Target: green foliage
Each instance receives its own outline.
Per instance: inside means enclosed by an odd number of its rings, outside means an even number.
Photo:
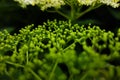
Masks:
[[[1,32],[0,33],[0,79],[3,80],[114,80],[119,80],[120,78],[120,67],[119,63],[120,53],[120,28],[116,36],[111,32],[106,32],[105,30],[101,30],[98,26],[94,26],[92,27],[89,25],[86,29],[84,25],[80,26],[77,24],[72,25],[70,21],[69,22],[63,21],[59,21],[53,20],[55,21],[48,21],[48,22],[38,26],[37,28],[33,29],[33,25],[26,26],[26,27],[21,29],[18,34],[11,35],[5,30]]]

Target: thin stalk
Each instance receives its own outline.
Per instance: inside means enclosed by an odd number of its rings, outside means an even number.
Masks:
[[[83,76],[82,77],[80,80],[85,80],[85,78],[86,78],[88,74],[86,74]]]
[[[73,5],[71,5],[71,15],[70,20],[73,21],[74,21],[75,17],[75,9]]]
[[[26,55],[26,64],[28,64],[29,60],[29,59],[28,56],[29,58],[28,52],[27,50]]]
[[[58,62],[58,60],[56,60],[55,64],[50,75],[49,80],[52,80],[53,74],[57,66]]]
[[[84,11],[80,13],[79,14],[76,18],[77,20],[79,18],[93,9],[93,7],[90,7]]]
[[[73,74],[71,74],[68,80],[73,80]]]
[[[56,8],[56,12],[64,17],[69,20],[69,16],[68,16],[62,12],[57,9]]]
[[[67,19],[69,19],[69,16],[68,16],[61,11],[57,9],[53,10],[45,10],[48,12],[53,13],[57,13],[66,18]]]
[[[83,75],[80,79],[81,80],[85,80],[85,78],[86,78],[88,74],[87,73]]]
[[[40,78],[41,77],[37,75],[32,69],[28,68],[26,68],[30,73],[31,71],[32,76],[33,74],[37,80],[43,80]]]
[[[84,6],[79,6],[81,7],[77,8],[77,13],[79,13],[83,7]]]
[[[25,66],[15,63],[8,61],[6,61],[6,63],[12,65],[17,66],[23,68],[28,71],[33,75],[34,75],[37,80],[42,80],[32,69],[28,68],[25,67]]]
[[[66,0],[65,1],[65,3],[70,6],[72,5]]]
[[[6,61],[6,63],[12,65],[24,68],[24,66],[19,64],[8,61]]]
[[[63,50],[62,52],[64,52],[70,48],[71,46],[75,44],[75,42],[73,42],[73,43],[64,49]]]
[[[77,19],[84,15],[92,10],[93,10],[101,6],[101,4],[97,6],[94,6],[96,7],[91,6],[87,9],[84,11],[80,13],[79,14],[75,19]]]

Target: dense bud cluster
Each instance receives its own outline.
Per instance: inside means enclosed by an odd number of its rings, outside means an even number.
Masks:
[[[24,27],[26,28],[21,29],[19,34],[10,35],[6,30],[2,32],[0,32],[0,78],[1,80],[5,79],[12,80],[16,79],[17,80],[81,80],[103,80],[101,79],[108,80],[116,80],[120,79],[120,66],[119,62],[120,58],[120,29],[119,29],[116,37],[113,32],[106,32],[105,30],[101,30],[98,26],[89,26],[85,28],[85,26],[80,26],[77,24],[72,25],[70,21],[69,22],[63,21],[58,21],[58,23],[55,19],[54,21],[48,21],[48,22],[38,26],[36,29],[31,28],[35,25],[31,25]]]

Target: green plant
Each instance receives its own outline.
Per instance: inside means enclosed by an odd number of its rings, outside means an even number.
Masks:
[[[30,25],[23,28],[19,31],[19,34],[10,35],[6,30],[0,32],[0,79],[3,80],[114,80],[119,80],[120,78],[120,67],[119,63],[120,57],[120,28],[118,31],[116,35],[116,37],[113,32],[102,30],[97,26],[90,27],[90,24],[86,29],[84,26],[80,26],[76,24],[72,25],[70,21],[69,22],[65,21],[59,21],[53,20],[55,21],[47,21],[49,22],[42,24],[44,25],[40,25],[34,29],[33,28],[34,25]]]
[[[44,11],[45,10],[49,12],[56,12],[60,14],[70,21],[56,21],[58,20],[50,21],[48,19],[48,22],[38,26],[38,27],[34,28],[34,25],[29,25],[24,28],[21,29],[18,34],[11,35],[7,30],[1,31],[0,32],[0,79],[3,80],[114,80],[119,80],[120,78],[120,62],[119,64],[120,56],[120,29],[117,30],[119,31],[114,34],[114,33],[110,31],[101,30],[99,26],[92,26],[90,25],[86,26],[84,25],[80,26],[77,24],[71,24],[86,13],[99,7],[102,5],[109,5],[115,8],[119,7],[119,2],[120,0],[14,0],[20,3],[22,7],[26,7],[28,5],[32,5],[32,6],[36,5],[40,7],[40,9]]]
[[[95,9],[101,6],[102,5],[109,5],[115,8],[119,7],[120,4],[119,3],[120,0],[13,0],[18,2],[20,3],[22,7],[26,7],[28,5],[32,5],[32,6],[36,5],[39,6],[42,11],[47,10],[45,11],[52,12],[56,12],[63,16],[67,19],[73,21],[73,22],[82,16],[90,11]]]

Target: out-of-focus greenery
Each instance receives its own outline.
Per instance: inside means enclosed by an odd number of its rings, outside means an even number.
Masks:
[[[23,28],[19,31],[19,34],[10,35],[6,30],[0,32],[0,80],[119,80],[120,78],[120,29],[117,30],[119,31],[115,34],[110,31],[101,30],[98,26],[90,26],[90,25],[85,28],[85,26],[80,26],[77,24],[72,25],[70,21],[69,22],[63,21],[59,21],[53,20],[55,21],[49,21],[46,23],[44,23],[35,28],[33,26],[35,25],[30,25]]]

